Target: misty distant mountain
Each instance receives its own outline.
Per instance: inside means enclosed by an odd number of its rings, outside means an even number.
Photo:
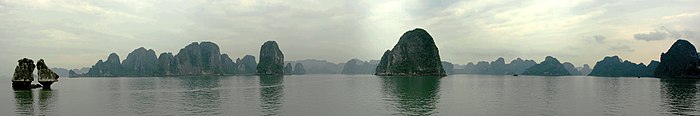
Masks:
[[[69,69],[61,68],[51,68],[49,69],[58,75],[58,76],[63,77],[69,77],[69,73],[70,71]]]
[[[504,58],[499,58],[494,61],[490,62],[490,63],[486,61],[481,61],[476,64],[471,63],[471,62],[463,66],[465,67],[461,69],[455,69],[455,73],[462,74],[485,74],[502,75],[519,74],[523,73],[526,69],[537,64],[534,60],[524,60],[520,58],[516,58],[516,59],[511,61],[510,63],[506,64]]]
[[[577,67],[577,71],[578,69],[581,74],[582,75],[589,75],[592,70],[588,64],[585,64],[581,67]]]
[[[449,75],[454,74],[454,64],[450,62],[444,61],[440,62],[442,63],[443,69],[444,69],[446,74]]]
[[[566,62],[562,63],[562,64],[567,71],[570,71],[568,72],[572,75],[581,75],[581,72],[577,69],[575,67],[572,63],[568,62]]]
[[[377,66],[378,62],[374,62],[374,65],[372,62],[364,61],[357,59],[351,59],[344,64],[341,74],[374,74]]]
[[[309,59],[305,59],[307,60],[290,61],[286,61],[286,63],[293,63],[291,64],[301,63],[305,69],[307,75],[308,74],[340,74],[342,71],[343,67],[345,63],[336,64],[336,63],[329,62],[325,60]]]

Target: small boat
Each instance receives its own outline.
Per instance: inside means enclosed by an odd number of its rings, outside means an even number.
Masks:
[[[514,76],[520,76],[516,74],[513,74],[515,75],[511,75]]]

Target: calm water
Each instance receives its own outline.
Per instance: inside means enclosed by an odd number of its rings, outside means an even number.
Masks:
[[[379,77],[371,75],[304,75],[302,76],[268,77],[248,76],[202,77],[88,78],[63,78],[53,86],[53,90],[36,89],[29,91],[15,91],[10,88],[9,78],[0,80],[8,83],[7,87],[0,89],[0,106],[0,114],[33,115],[61,115],[65,116],[82,115],[260,115],[289,115],[298,116],[321,115],[351,115],[355,116],[372,115],[591,115],[700,115],[700,85],[698,80],[672,80],[652,78],[629,78],[573,77],[500,76],[478,75],[454,75],[441,78],[427,77]]]

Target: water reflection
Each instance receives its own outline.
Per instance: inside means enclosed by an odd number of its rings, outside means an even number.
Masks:
[[[154,91],[146,91],[148,90],[152,90],[155,88],[155,84],[153,79],[131,79],[133,80],[128,80],[128,86],[129,90],[134,90],[134,92],[128,94],[130,98],[131,96],[131,100],[135,100],[132,102],[127,102],[129,103],[128,107],[137,114],[142,115],[153,114],[157,111],[157,99]]]
[[[20,115],[33,115],[34,111],[33,104],[34,103],[32,90],[18,90],[14,92],[15,96],[16,113]]]
[[[279,115],[280,113],[280,108],[282,107],[282,103],[284,95],[283,76],[267,75],[261,75],[260,77],[259,75],[260,81],[259,80],[260,86],[260,95],[262,111],[264,115]]]
[[[436,105],[439,99],[439,91],[440,77],[405,77],[393,76],[391,77],[381,77],[382,83],[382,92],[385,101],[389,101],[392,109],[397,113],[392,115],[432,115],[437,113],[437,109]]]
[[[668,111],[674,115],[690,115],[690,113],[697,111],[696,106],[696,102],[698,99],[698,80],[684,79],[661,79],[661,92],[664,99],[665,106],[666,106]]]
[[[14,91],[15,97],[16,114],[21,115],[36,115],[35,112],[36,109],[34,105],[37,104],[38,106],[39,114],[37,115],[46,115],[50,113],[54,108],[54,102],[52,102],[56,100],[56,91],[53,91],[49,89],[42,89],[38,90],[22,90]],[[38,103],[35,103],[34,97],[35,95],[34,91],[38,91]]]
[[[50,113],[51,113],[52,109],[55,109],[55,103],[53,103],[57,100],[56,96],[58,95],[56,91],[49,89],[43,89],[38,91],[39,93],[39,110],[40,115],[46,115]]]
[[[183,109],[186,114],[191,115],[216,115],[220,113],[221,109],[221,90],[217,88],[220,87],[220,77],[213,76],[211,77],[183,77],[182,79],[183,87],[187,89],[183,93],[183,97],[185,102],[183,102],[184,109]]]

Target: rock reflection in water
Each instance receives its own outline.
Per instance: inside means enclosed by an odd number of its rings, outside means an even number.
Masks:
[[[34,103],[32,90],[19,90],[14,92],[15,96],[16,113],[19,115],[32,115],[34,114],[33,101]]]
[[[390,76],[385,77],[380,77],[383,83],[382,88],[383,99],[389,102],[390,109],[395,111],[399,114],[391,114],[394,115],[433,115],[438,113],[436,105],[439,99],[439,86],[441,77],[424,76],[416,77]]]
[[[183,104],[184,108],[184,112],[188,115],[220,115],[221,107],[221,90],[217,88],[221,86],[219,82],[221,77],[215,76],[208,76],[204,77],[184,77],[180,79],[182,79],[183,87],[187,89],[184,91],[183,96],[185,102]]]
[[[55,105],[54,101],[56,100],[57,91],[48,89],[39,89],[35,90],[19,90],[14,92],[15,96],[15,103],[16,109],[15,111],[17,115],[50,115],[53,110],[55,110]],[[38,94],[38,101],[34,99],[35,94]],[[34,106],[37,105],[39,106]]]
[[[282,106],[282,102],[284,97],[284,95],[283,76],[275,75],[259,75],[260,81],[259,80],[260,85],[260,94],[261,106],[263,115],[278,115],[280,114],[280,110]]]
[[[688,114],[698,110],[696,107],[698,99],[698,80],[690,79],[661,79],[661,91],[664,102],[668,113],[675,115],[699,115],[697,114]]]
[[[49,89],[38,90],[39,94],[39,110],[40,115],[45,115],[49,114],[53,111],[55,104],[57,93],[57,91]]]

